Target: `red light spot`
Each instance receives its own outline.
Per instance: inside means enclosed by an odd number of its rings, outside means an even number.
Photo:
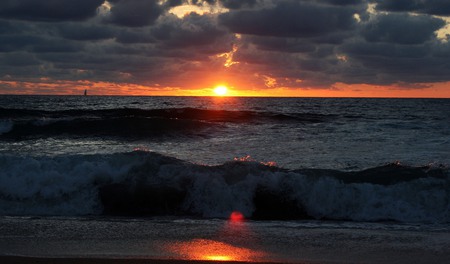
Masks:
[[[234,222],[239,222],[244,220],[244,218],[243,214],[237,211],[233,211],[235,212],[232,212],[230,216],[230,220]]]

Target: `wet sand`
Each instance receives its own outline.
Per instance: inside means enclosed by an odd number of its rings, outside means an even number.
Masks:
[[[124,259],[100,258],[51,258],[29,257],[7,256],[0,256],[0,263],[7,264],[58,264],[62,263],[67,264],[129,264],[144,264],[148,263],[163,264],[198,264],[223,263],[223,261],[211,261],[189,260],[168,260],[146,259],[134,259],[128,258]],[[235,264],[240,264],[249,263],[251,262],[233,261],[226,261],[226,263]],[[252,262],[250,263],[272,264],[272,262]]]
[[[0,263],[67,263],[71,264],[100,263],[132,263],[216,263],[220,259],[230,263],[366,263],[372,264],[401,263],[447,263],[450,255],[450,231],[447,225],[413,225],[389,223],[307,222],[247,222],[235,223],[219,220],[177,220],[70,218],[39,218],[5,217],[0,219]]]

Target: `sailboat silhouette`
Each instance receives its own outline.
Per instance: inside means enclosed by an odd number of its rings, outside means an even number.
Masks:
[[[87,96],[87,89],[85,89],[84,92],[84,96]]]

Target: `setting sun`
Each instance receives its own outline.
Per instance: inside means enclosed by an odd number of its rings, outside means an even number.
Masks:
[[[228,93],[228,89],[227,87],[223,85],[218,85],[220,86],[215,87],[213,91],[214,91],[215,95],[220,96],[224,96]]]

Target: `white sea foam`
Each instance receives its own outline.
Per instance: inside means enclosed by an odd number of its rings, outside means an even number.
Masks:
[[[103,207],[99,197],[99,187],[114,184],[123,184],[128,191],[139,190],[146,186],[152,186],[152,190],[170,188],[186,194],[179,207],[180,213],[196,214],[205,217],[228,217],[232,211],[240,211],[247,217],[251,217],[254,212],[269,210],[264,203],[255,204],[254,200],[261,192],[268,193],[280,201],[291,201],[312,218],[363,221],[395,220],[402,222],[428,222],[445,223],[450,222],[449,182],[450,178],[447,171],[444,177],[424,177],[388,185],[369,183],[344,183],[330,173],[329,177],[314,177],[291,171],[265,166],[259,163],[237,161],[218,166],[205,166],[188,163],[154,153],[135,152],[109,155],[86,155],[47,157],[22,157],[0,156],[0,215],[68,215],[101,214]],[[128,202],[120,193],[113,193],[114,198]],[[143,192],[133,198],[130,202],[135,202],[136,197],[156,194]]]
[[[130,168],[140,162],[139,158],[135,156],[117,154],[104,156],[98,155],[47,157],[24,157],[0,156],[0,164],[2,169],[0,173],[0,213],[4,215],[72,215],[95,214],[101,213],[102,208],[97,197],[96,185],[118,181],[122,179]]]
[[[297,180],[291,183],[297,186],[295,193],[296,199],[304,205],[310,215],[319,219],[323,218],[362,221],[394,220],[404,222],[447,222],[450,220],[449,215],[449,192],[445,188],[449,181],[440,179],[426,178],[386,186],[377,184],[361,183],[345,184],[335,179],[326,177],[319,180]]]
[[[213,175],[204,175],[195,179],[193,187],[189,192],[188,204],[197,212],[207,217],[227,217],[231,211],[238,210],[250,217],[255,209],[252,202],[257,186],[263,187],[276,193],[286,200],[294,199],[300,208],[304,208],[309,216],[318,219],[329,219],[363,221],[371,221],[394,220],[404,222],[450,222],[449,191],[444,188],[448,185],[449,180],[426,178],[387,186],[375,184],[361,183],[345,184],[331,177],[326,177],[315,179],[294,173],[278,172],[261,172],[260,175],[249,174],[243,181],[230,185],[221,179],[206,180]]]

